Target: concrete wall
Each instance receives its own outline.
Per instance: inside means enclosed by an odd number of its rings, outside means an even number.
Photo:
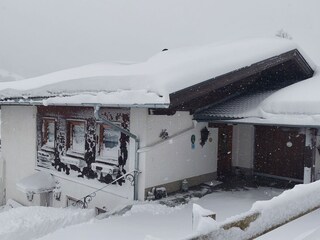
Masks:
[[[200,144],[200,130],[208,125],[205,123],[197,123],[193,122],[192,117],[188,112],[178,112],[172,116],[148,115],[146,123],[147,135],[146,145],[148,148],[142,149],[142,155],[145,162],[145,172],[144,176],[145,184],[145,188],[173,183],[171,190],[178,190],[180,181],[186,178],[196,183],[200,181],[205,181],[212,180],[217,169],[217,129],[209,128],[210,133],[209,137],[213,140],[208,142],[202,147]],[[166,129],[169,135],[169,139],[163,141],[159,136],[162,129]],[[195,148],[191,148],[191,137],[194,133],[196,137]],[[198,179],[194,177],[199,177]]]
[[[252,169],[253,167],[254,149],[254,126],[252,125],[239,124],[233,126],[233,132],[232,153],[232,166],[234,167],[238,167],[248,169]]]
[[[25,194],[17,190],[16,183],[23,178],[35,173],[36,145],[36,108],[30,106],[26,107],[16,106],[2,106],[1,110],[2,112],[1,117],[2,125],[1,123],[2,139],[2,160],[5,166],[5,177],[6,199],[13,199],[24,205],[31,205],[32,203],[27,200]],[[38,204],[40,200],[36,197],[34,200],[34,204]]]

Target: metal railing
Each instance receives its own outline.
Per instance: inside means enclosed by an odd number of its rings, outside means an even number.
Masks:
[[[135,175],[140,173],[139,171],[135,170],[133,170],[123,175],[104,186],[96,190],[85,196],[73,203],[72,202],[72,206],[78,207],[84,209],[88,208],[88,204],[92,201],[95,196],[96,198],[97,193],[104,190],[105,189],[111,185],[122,179],[124,179],[128,180],[131,184],[133,187],[135,184]]]

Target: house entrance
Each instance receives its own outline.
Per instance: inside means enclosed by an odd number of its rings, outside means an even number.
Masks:
[[[285,128],[281,127],[259,126],[255,126],[255,141],[254,172],[261,175],[269,175],[274,177],[298,180],[303,180],[305,138],[305,134],[299,132],[299,128]]]
[[[228,125],[219,125],[218,130],[218,154],[217,171],[218,177],[223,179],[225,177],[231,175],[232,171],[232,126]]]

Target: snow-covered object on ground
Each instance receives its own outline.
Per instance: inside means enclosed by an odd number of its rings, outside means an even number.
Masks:
[[[202,208],[201,206],[197,204],[193,204],[192,215],[193,227],[193,231],[194,231],[202,233],[208,233],[215,230],[219,228],[219,226],[214,219],[209,216],[211,216],[215,214],[213,211],[206,209]]]
[[[16,184],[19,190],[20,190],[25,193],[41,193],[51,191],[55,188],[56,185],[54,177],[50,174],[42,171],[39,171],[21,180]]]
[[[45,235],[63,227],[88,221],[93,218],[95,214],[93,210],[67,209],[63,209],[44,207],[19,207],[0,213],[0,240],[24,240],[35,239]]]
[[[285,191],[280,195],[268,201],[259,201],[253,204],[252,208],[247,213],[232,217],[228,219],[220,225],[221,227],[231,222],[238,221],[249,214],[258,213],[260,214],[256,220],[250,223],[249,227],[243,231],[239,228],[233,228],[226,230],[220,229],[212,232],[210,235],[213,239],[221,240],[219,239],[235,239],[239,240],[244,239],[251,239],[255,236],[273,227],[284,223],[289,220],[317,207],[320,207],[320,196],[319,192],[320,186],[320,180],[309,184],[296,185],[293,189]]]
[[[76,96],[80,93],[90,95],[89,103],[112,104],[118,104],[119,98],[115,96],[115,100],[107,94],[114,92],[121,97],[124,93],[131,96],[125,103],[154,104],[169,104],[169,94],[204,81],[241,68],[251,65],[255,63],[281,54],[299,47],[291,41],[277,38],[271,38],[269,39],[247,39],[239,41],[186,48],[176,49],[170,49],[159,53],[144,62],[131,64],[115,63],[99,63],[61,71],[13,83],[0,83],[0,97],[4,98],[25,97],[61,97],[46,101],[46,104],[80,104],[84,102],[83,96],[79,97],[64,98],[67,96]],[[147,96],[146,100],[142,102],[142,98]],[[313,66],[311,62],[308,63]]]

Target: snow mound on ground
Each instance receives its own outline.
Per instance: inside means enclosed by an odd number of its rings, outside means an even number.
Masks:
[[[58,229],[71,225],[80,223],[91,220],[95,215],[94,210],[66,209],[61,209],[45,207],[19,207],[0,213],[0,240],[25,240],[34,239],[55,231]]]
[[[200,233],[205,234],[218,229],[220,227],[219,226],[215,220],[208,216],[215,214],[213,211],[202,208],[201,206],[197,204],[193,204],[193,211],[192,209],[193,215],[193,230]]]

